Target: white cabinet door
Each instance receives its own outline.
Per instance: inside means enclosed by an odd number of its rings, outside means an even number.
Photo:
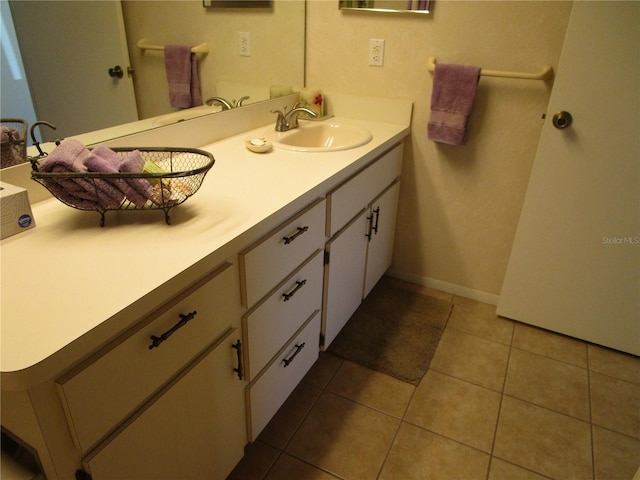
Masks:
[[[240,335],[237,329],[231,329],[164,392],[149,403],[147,408],[136,416],[100,448],[85,459],[84,464],[94,480],[120,479],[153,480],[197,479],[222,480],[227,476],[241,458],[246,441],[244,394],[244,382],[240,381],[235,372],[237,357],[232,345]]]
[[[325,267],[325,283],[323,311],[324,348],[327,348],[361,303],[364,284],[364,272],[366,264],[368,211],[364,209],[351,223],[327,244],[326,249],[330,261]]]
[[[364,291],[363,297],[367,296],[371,290],[391,265],[393,253],[393,247],[395,235],[396,217],[399,194],[399,181],[396,181],[379,197],[373,202],[370,211],[370,235],[367,252],[367,258]]]

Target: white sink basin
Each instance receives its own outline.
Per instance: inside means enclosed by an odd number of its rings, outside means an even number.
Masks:
[[[352,125],[336,123],[326,120],[322,122],[301,121],[299,127],[286,132],[275,132],[271,126],[267,136],[276,148],[304,152],[319,152],[345,150],[357,147],[366,144],[372,139],[372,135],[368,130]]]

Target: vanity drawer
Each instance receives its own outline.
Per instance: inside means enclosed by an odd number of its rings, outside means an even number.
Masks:
[[[322,304],[323,276],[323,256],[319,250],[298,270],[278,287],[274,292],[243,317],[243,329],[245,337],[245,350],[248,359],[246,372],[248,381],[256,376],[277,352],[308,318],[316,310],[320,309]]]
[[[242,299],[244,306],[251,307],[269,292],[316,250],[323,248],[325,238],[324,234],[326,211],[324,199],[319,199],[290,220],[283,224],[239,255]]]
[[[168,303],[162,306],[90,359],[66,374],[56,382],[74,441],[81,451],[85,452],[139,407],[226,329],[239,321],[239,298],[237,286],[238,279],[237,268],[229,263],[225,263]],[[194,316],[156,347],[151,348],[152,336],[159,337],[181,321],[181,315],[187,316],[192,312],[197,312]]]
[[[400,175],[402,166],[402,159],[403,145],[399,144],[370,165],[327,195],[327,236],[331,237],[343,227]]]
[[[315,311],[295,337],[277,354],[272,363],[246,390],[247,420],[248,437],[250,442],[254,441],[304,376],[319,357],[320,311]],[[285,359],[290,361],[287,365]]]

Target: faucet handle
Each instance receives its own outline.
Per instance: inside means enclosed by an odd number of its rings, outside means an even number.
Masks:
[[[276,131],[281,132],[287,131],[288,127],[286,116],[286,107],[285,105],[283,111],[275,109],[270,109],[271,113],[277,114],[275,129]]]

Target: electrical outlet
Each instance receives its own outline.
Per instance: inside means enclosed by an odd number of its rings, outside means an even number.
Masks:
[[[249,32],[239,32],[239,56],[251,56],[251,41]]]
[[[384,39],[370,39],[369,44],[369,61],[368,65],[373,66],[383,66],[384,58]]]

